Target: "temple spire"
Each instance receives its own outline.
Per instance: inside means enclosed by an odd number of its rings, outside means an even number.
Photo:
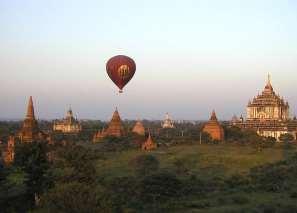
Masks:
[[[271,76],[268,72],[268,76],[266,85],[263,92],[267,94],[271,94],[274,93],[273,88],[271,82]]]
[[[211,116],[210,120],[217,120],[217,119],[216,115],[215,110],[213,110]]]
[[[32,96],[30,96],[28,105],[26,118],[35,119],[34,110],[33,101]]]

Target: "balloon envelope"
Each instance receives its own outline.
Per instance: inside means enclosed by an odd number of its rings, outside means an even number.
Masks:
[[[134,60],[129,57],[123,55],[119,55],[113,57],[109,59],[106,65],[106,70],[111,80],[117,85],[121,92],[125,85],[131,80],[135,73],[136,69],[136,65],[134,61]]]

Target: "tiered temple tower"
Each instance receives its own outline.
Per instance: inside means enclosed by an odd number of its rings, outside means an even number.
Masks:
[[[132,132],[136,133],[136,134],[144,136],[145,134],[145,129],[141,121],[139,120],[138,120],[132,130]]]
[[[296,120],[290,119],[289,114],[289,106],[288,102],[276,94],[271,83],[270,74],[268,77],[266,84],[262,93],[253,98],[253,100],[248,102],[247,109],[247,115],[246,120],[242,119],[231,123],[232,125],[237,126],[241,128],[254,130],[261,136],[269,137],[273,137],[278,140],[281,135],[288,133],[293,135],[296,140],[297,133],[297,124]]]
[[[62,120],[60,120],[54,121],[53,130],[56,131],[60,131],[64,133],[79,133],[82,129],[81,125],[77,119],[75,117],[74,119],[73,113],[71,108],[70,108],[67,113],[65,118]]]
[[[270,75],[268,75],[268,78],[267,83],[264,89],[261,94],[256,97],[254,97],[252,101],[249,101],[247,108],[247,120],[252,121],[285,121],[289,119],[289,104],[282,98],[278,95],[276,95],[271,84]]]
[[[124,129],[122,125],[122,122],[118,111],[117,108],[113,114],[111,121],[110,121],[107,129],[105,130],[99,131],[96,133],[95,134],[93,138],[93,142],[97,142],[101,140],[103,138],[107,136],[120,137],[122,137],[124,134]]]
[[[215,111],[213,111],[211,115],[211,116],[210,120],[206,123],[203,129],[203,132],[205,132],[209,134],[212,138],[212,139],[216,140],[220,140],[220,141],[224,140],[224,131],[222,127],[218,121]]]
[[[27,109],[27,113],[21,130],[19,133],[19,137],[22,143],[23,142],[31,142],[35,140],[43,139],[44,137],[44,135],[40,130],[38,126],[37,120],[35,118],[33,102],[32,96],[30,96],[28,105]]]

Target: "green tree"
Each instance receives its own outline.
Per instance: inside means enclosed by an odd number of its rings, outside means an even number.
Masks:
[[[45,191],[50,187],[50,177],[48,174],[49,164],[47,156],[47,147],[45,142],[34,142],[30,143],[17,144],[15,151],[15,160],[12,166],[20,169],[27,174],[27,178],[25,182],[27,189],[26,194],[28,202],[30,202],[32,207],[35,205],[36,197],[38,197]]]
[[[75,181],[73,182],[56,184],[56,186],[49,191],[46,195],[42,197],[39,212],[64,212],[81,213],[81,212],[85,213],[102,212],[99,207],[99,205],[96,188],[94,185],[89,185],[84,183],[80,183]]]
[[[149,205],[154,205],[159,203],[166,202],[177,197],[181,191],[182,185],[182,184],[177,177],[173,174],[165,172],[161,172],[157,173],[153,173],[155,174],[145,176],[140,182],[139,187],[139,193],[140,199],[144,204]]]

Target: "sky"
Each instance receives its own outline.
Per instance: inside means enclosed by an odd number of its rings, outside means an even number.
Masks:
[[[297,1],[291,0],[153,0],[146,1],[132,0],[86,0],[82,1],[68,0],[0,0],[0,118],[24,118],[29,95],[33,95],[36,116],[40,119],[62,118],[70,105],[78,118],[108,120],[117,106],[123,119],[162,119],[167,111],[175,119],[197,120],[208,119],[212,110],[215,109],[220,120],[229,120],[235,114],[244,114],[248,101],[263,90],[269,72],[275,91],[288,100],[291,107],[291,115],[297,114],[297,33]],[[105,64],[111,56],[122,54],[129,56],[135,60],[137,69],[134,77],[124,89],[124,93],[119,96],[117,88],[108,77],[105,70]]]

